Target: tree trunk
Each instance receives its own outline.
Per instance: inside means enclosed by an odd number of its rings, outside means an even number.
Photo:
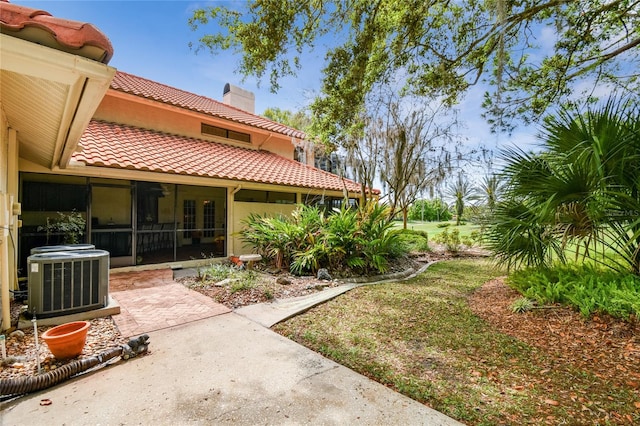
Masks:
[[[405,206],[402,211],[403,211],[403,229],[407,230],[407,222],[408,214],[408,210]]]

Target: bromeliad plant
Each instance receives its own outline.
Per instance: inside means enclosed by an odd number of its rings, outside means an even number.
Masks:
[[[326,268],[339,273],[367,274],[374,271],[382,273],[388,270],[389,259],[400,256],[402,252],[398,232],[391,230],[393,226],[389,219],[389,210],[387,206],[369,202],[357,208],[344,206],[337,212],[326,216],[322,211],[314,207],[299,206],[290,217],[261,215],[251,215],[243,222],[246,226],[241,235],[245,243],[251,246],[266,257],[274,260],[277,267],[288,266],[292,272],[299,274],[316,271],[320,268]]]

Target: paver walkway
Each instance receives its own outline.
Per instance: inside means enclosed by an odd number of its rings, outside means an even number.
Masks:
[[[197,292],[193,291],[174,281],[173,276],[173,271],[169,269],[147,271],[119,272],[110,274],[110,295],[119,303],[121,311],[119,315],[114,315],[113,319],[122,335],[126,337],[130,337],[227,313],[230,309]]]

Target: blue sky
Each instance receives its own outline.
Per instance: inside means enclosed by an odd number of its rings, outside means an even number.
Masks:
[[[88,1],[45,1],[11,0],[12,3],[44,10],[56,17],[92,23],[109,38],[114,48],[114,55],[109,64],[117,69],[221,101],[224,84],[230,83],[254,92],[256,96],[256,113],[261,114],[267,107],[279,107],[283,109],[297,110],[304,106],[309,97],[308,92],[318,89],[320,81],[320,65],[305,67],[304,76],[296,79],[290,78],[283,81],[282,88],[277,95],[269,92],[268,81],[258,87],[255,79],[251,78],[242,83],[242,76],[234,74],[239,57],[227,51],[214,56],[207,52],[202,51],[197,54],[189,46],[189,42],[197,43],[198,33],[191,31],[187,21],[197,7],[213,3],[188,1]],[[318,54],[318,60],[322,60],[322,55]]]
[[[302,68],[297,78],[292,77],[281,80],[281,88],[277,94],[270,93],[268,78],[260,84],[252,77],[243,82],[241,76],[234,73],[240,56],[227,51],[213,56],[208,52],[195,53],[189,46],[189,41],[197,45],[198,34],[191,30],[187,22],[194,9],[216,2],[201,2],[181,0],[159,1],[102,1],[98,0],[68,1],[42,1],[12,0],[13,3],[44,10],[56,17],[92,23],[109,37],[114,48],[114,55],[109,64],[117,69],[221,101],[224,84],[230,83],[254,92],[256,97],[256,113],[261,114],[268,106],[295,111],[303,108],[320,88],[325,51],[319,50],[305,54]],[[535,139],[535,128],[520,128],[511,136],[490,134],[488,125],[480,117],[483,87],[475,87],[467,95],[458,107],[464,125],[460,133],[465,145],[498,147],[514,143],[521,146],[532,143]],[[205,30],[213,32],[212,23]]]

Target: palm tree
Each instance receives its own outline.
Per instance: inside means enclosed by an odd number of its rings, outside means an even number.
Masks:
[[[465,207],[465,202],[468,201],[473,193],[473,189],[465,175],[463,173],[459,173],[457,179],[448,186],[448,195],[454,199],[455,209],[457,217],[456,218],[456,226],[460,225],[461,220]]]
[[[601,108],[580,114],[565,109],[546,121],[541,138],[544,150],[540,153],[528,153],[515,148],[507,150],[502,154],[507,164],[504,171],[507,182],[505,201],[496,205],[495,222],[490,231],[489,242],[499,260],[511,266],[522,264],[530,266],[548,264],[554,259],[564,260],[564,251],[568,244],[575,244],[577,259],[580,249],[584,249],[583,255],[618,270],[630,270],[640,276],[640,109],[622,100],[613,99]],[[599,246],[603,252],[598,256],[593,250]]]
[[[502,181],[498,175],[494,174],[488,174],[483,177],[476,189],[473,198],[483,203],[486,207],[489,213],[493,212],[497,203],[501,198],[504,191],[504,186]]]
[[[493,222],[493,216],[497,203],[502,199],[504,192],[504,184],[500,176],[496,174],[486,174],[474,189],[471,200],[478,202],[477,220],[480,225],[480,233],[483,239],[486,232],[487,226]]]

